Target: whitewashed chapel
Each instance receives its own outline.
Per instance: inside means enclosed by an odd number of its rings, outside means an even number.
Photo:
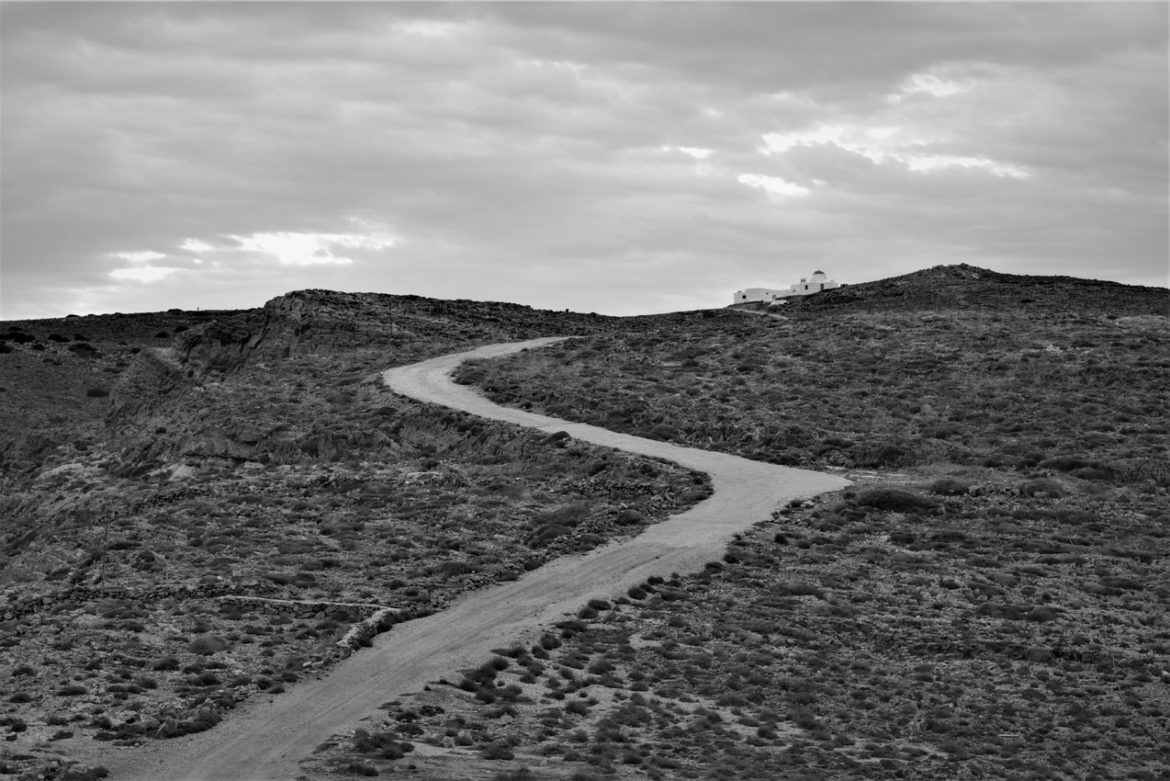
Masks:
[[[796,296],[802,296],[840,287],[839,283],[830,279],[822,270],[817,270],[808,278],[801,278],[799,282],[785,289],[751,288],[735,291],[733,303],[758,302],[770,302]]]

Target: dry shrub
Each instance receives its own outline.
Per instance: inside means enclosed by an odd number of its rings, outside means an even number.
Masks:
[[[204,634],[196,637],[188,644],[188,651],[201,655],[211,655],[226,649],[228,645],[227,641],[223,638],[216,635],[208,634]]]
[[[854,499],[855,503],[861,506],[882,510],[908,513],[938,507],[938,502],[932,499],[899,489],[887,488],[877,488],[863,492]]]
[[[967,494],[970,490],[971,486],[969,482],[957,478],[945,477],[932,482],[929,489],[932,494],[944,496],[959,496]]]

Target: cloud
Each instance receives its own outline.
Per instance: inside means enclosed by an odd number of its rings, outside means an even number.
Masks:
[[[807,195],[812,191],[808,188],[789,182],[779,177],[756,174],[740,174],[735,181],[747,186],[762,190],[771,196],[780,197],[802,197]]]
[[[672,151],[681,153],[697,160],[705,160],[713,154],[714,150],[706,148],[683,146],[665,146],[661,148],[665,151]]]
[[[176,271],[175,268],[147,266],[137,266],[126,268],[116,269],[110,272],[110,276],[117,280],[128,280],[140,283],[148,284],[160,281]]]
[[[550,4],[2,4],[2,112],[2,317],[45,316],[90,306],[117,309],[254,305],[295,287],[329,287],[493,299],[629,314],[702,301],[722,306],[727,292],[751,283],[784,284],[819,265],[846,283],[960,260],[1015,271],[1119,275],[1145,283],[1166,272],[1166,8],[1151,4]]]
[[[275,259],[281,265],[291,265],[304,266],[320,264],[353,264],[354,258],[336,253],[347,248],[380,250],[390,248],[396,243],[394,239],[384,235],[275,232],[271,233],[257,233],[250,236],[232,236],[228,237],[238,244],[238,248],[209,248],[219,254],[238,252],[251,253]]]

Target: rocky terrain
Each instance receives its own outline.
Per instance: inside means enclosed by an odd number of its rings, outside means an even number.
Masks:
[[[643,585],[616,601],[593,604],[534,643],[499,649],[478,668],[455,671],[423,692],[385,704],[385,715],[324,745],[308,771],[316,778],[409,774],[413,778],[553,779],[560,778],[999,778],[1156,779],[1170,774],[1163,737],[1170,732],[1170,576],[1165,565],[1170,515],[1167,292],[1077,280],[1015,277],[953,266],[826,293],[752,316],[729,310],[630,320],[623,328],[496,361],[467,365],[460,375],[502,403],[664,440],[839,471],[855,481],[853,489],[779,511],[703,572]]]
[[[79,778],[93,740],[132,743],[207,729],[248,696],[276,696],[288,683],[323,670],[395,624],[440,609],[459,593],[518,575],[556,556],[630,534],[709,493],[706,477],[664,464],[432,408],[394,396],[379,382],[379,370],[471,345],[566,331],[587,332],[605,323],[597,316],[541,312],[510,305],[306,291],[277,298],[259,311],[105,316],[5,323],[0,350],[5,429],[0,447],[0,643],[3,647],[0,768],[21,778]]]
[[[458,377],[481,387],[494,400],[639,435],[779,463],[828,468],[893,468],[941,463],[1042,470],[1133,486],[1162,480],[1170,418],[1166,415],[1167,325],[1170,297],[1165,290],[1086,282],[1079,287],[1061,277],[1049,284],[992,273],[972,280],[970,267],[947,267],[885,281],[834,290],[765,311],[773,317],[748,317],[734,310],[645,318],[636,324],[489,365],[465,364]]]
[[[849,490],[781,508],[699,573],[653,579],[614,599],[596,600],[534,641],[517,642],[406,697],[392,697],[358,732],[333,736],[302,769],[306,778],[531,779],[1166,778],[1165,735],[1170,733],[1170,578],[1165,565],[1170,509],[1167,291],[1064,278],[1015,277],[959,265],[827,292],[784,305],[617,319],[492,304],[302,291],[247,312],[128,315],[4,324],[0,354],[4,423],[0,627],[5,685],[3,769],[25,777],[85,778],[86,746],[101,741],[143,741],[210,726],[245,696],[271,696],[296,677],[318,673],[372,632],[442,607],[455,594],[637,529],[706,494],[705,481],[680,469],[397,399],[373,381],[376,370],[483,343],[566,333],[582,337],[507,359],[466,365],[459,376],[501,403],[662,440],[836,472],[855,482]]]

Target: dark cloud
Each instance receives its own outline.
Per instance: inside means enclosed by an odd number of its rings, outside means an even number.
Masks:
[[[1165,4],[737,3],[388,3],[3,3],[2,89],[3,317],[60,314],[64,311],[256,304],[295,286],[385,290],[623,312],[724,304],[733,289],[752,284],[783,284],[821,264],[843,281],[861,281],[936,263],[967,261],[1010,270],[1107,276],[1151,284],[1165,278],[1167,219],[1167,12]]]

